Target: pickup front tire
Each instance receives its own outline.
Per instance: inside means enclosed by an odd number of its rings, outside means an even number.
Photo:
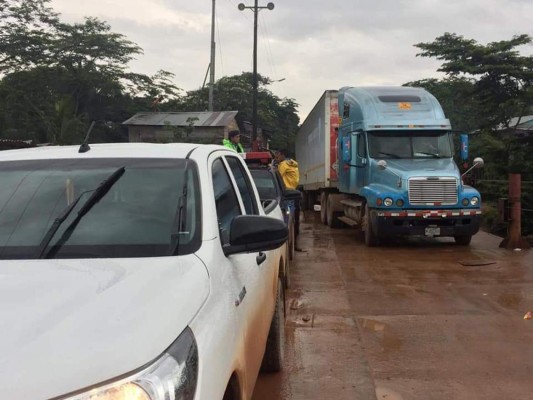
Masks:
[[[281,279],[278,279],[278,288],[275,309],[270,328],[267,341],[266,348],[261,367],[261,371],[266,372],[279,372],[282,368],[284,356],[285,330],[285,310],[284,291]]]

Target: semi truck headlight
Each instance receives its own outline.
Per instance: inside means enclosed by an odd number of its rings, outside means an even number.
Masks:
[[[398,199],[396,202],[396,206],[399,207],[403,207],[404,205],[404,201],[402,199]]]
[[[115,382],[95,388],[73,397],[69,397],[64,400],[164,400],[168,399],[183,400],[192,400],[195,394],[198,375],[198,352],[197,345],[191,330],[187,327],[167,350],[164,354],[149,366],[139,372]]]
[[[472,197],[471,201],[470,199],[470,204],[473,206],[477,206],[479,203],[479,198],[477,197]]]
[[[387,208],[388,207],[392,206],[393,202],[393,200],[392,199],[387,197],[387,198],[384,199],[384,204]]]
[[[462,205],[466,207],[467,206],[468,206],[470,202],[469,199],[465,198],[462,200]]]

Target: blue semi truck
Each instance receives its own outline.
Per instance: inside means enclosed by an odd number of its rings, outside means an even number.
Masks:
[[[326,91],[301,126],[296,137],[296,156],[300,169],[300,183],[303,193],[304,207],[319,209],[322,222],[334,227],[344,224],[361,227],[366,245],[377,246],[383,238],[399,235],[414,235],[434,237],[453,236],[457,244],[468,245],[480,226],[481,212],[481,198],[478,190],[464,184],[461,173],[453,158],[454,150],[451,126],[436,98],[424,89],[409,87],[345,87],[338,90]],[[472,168],[483,167],[483,159],[475,158]]]

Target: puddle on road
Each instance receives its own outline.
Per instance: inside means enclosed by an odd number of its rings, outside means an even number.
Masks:
[[[382,322],[375,320],[363,318],[358,318],[361,327],[365,330],[373,332],[375,336],[379,341],[382,347],[382,352],[388,353],[394,351],[398,351],[403,345],[403,341],[395,331],[388,325]]]
[[[513,310],[518,310],[520,307],[523,298],[521,293],[519,292],[513,292],[511,293],[504,293],[498,296],[497,300],[498,304],[499,304],[505,308]]]
[[[388,388],[382,387],[377,387],[376,390],[376,396],[378,400],[404,400],[404,398],[398,393]]]

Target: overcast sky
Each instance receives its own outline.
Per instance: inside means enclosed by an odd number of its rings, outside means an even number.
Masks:
[[[279,97],[293,98],[299,105],[299,114],[303,121],[325,89],[337,89],[343,86],[372,85],[401,85],[405,82],[438,76],[436,71],[440,64],[437,60],[416,57],[417,49],[412,44],[432,41],[445,32],[452,32],[485,44],[492,41],[507,40],[518,34],[533,34],[533,0],[274,0],[275,10],[260,10],[258,34],[258,72],[275,80],[286,79],[270,85],[270,90]],[[81,21],[84,16],[96,16],[108,22],[114,31],[122,34],[143,48],[144,54],[131,63],[131,70],[150,75],[161,69],[175,73],[177,86],[185,90],[193,90],[202,86],[210,57],[211,11],[212,0],[88,0],[84,1],[52,0],[52,6],[68,22]],[[248,6],[253,5],[253,0],[216,0],[217,17],[216,32],[216,79],[252,70],[253,28],[253,12],[249,10],[239,11],[237,5],[242,1]],[[533,54],[533,46],[520,48],[522,54]],[[260,0],[259,5],[266,5],[268,0]]]

